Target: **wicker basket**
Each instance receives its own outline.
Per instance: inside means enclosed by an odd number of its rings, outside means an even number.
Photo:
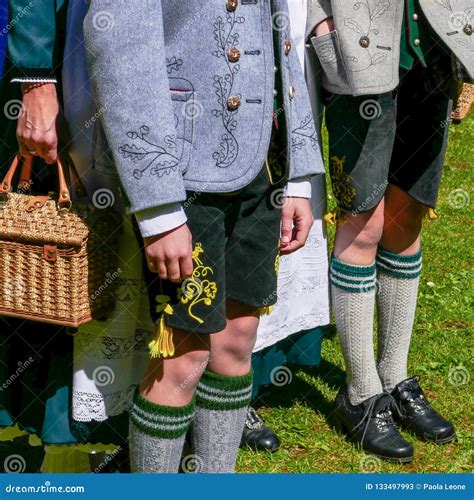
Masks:
[[[62,166],[58,161],[59,189],[59,202],[55,201],[51,196],[34,196],[10,192],[13,176],[20,160],[16,157],[0,189],[0,285],[0,315],[76,327],[94,319],[101,319],[114,307],[114,282],[121,271],[118,267],[116,247],[118,239],[119,220],[114,212],[80,204],[72,204]]]
[[[474,102],[474,84],[462,83],[459,90],[459,95],[456,101],[454,110],[453,111],[451,117],[454,122],[460,122],[466,117],[469,112],[471,107]]]

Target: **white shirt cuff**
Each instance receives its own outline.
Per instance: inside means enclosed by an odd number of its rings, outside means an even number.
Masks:
[[[172,203],[162,206],[148,209],[135,213],[136,220],[137,220],[142,237],[152,237],[164,233],[182,225],[187,222],[187,218],[181,204],[179,203]]]
[[[283,195],[286,197],[297,197],[310,199],[312,195],[312,187],[310,177],[301,177],[303,178],[288,181],[284,189]]]

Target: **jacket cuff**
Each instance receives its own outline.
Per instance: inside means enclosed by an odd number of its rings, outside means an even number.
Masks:
[[[309,0],[308,7],[308,13],[306,31],[306,39],[312,38],[316,26],[326,19],[333,16],[331,5],[331,0]]]
[[[187,219],[183,208],[180,203],[173,203],[155,208],[146,209],[135,213],[135,215],[142,237],[152,237],[169,231],[186,223]]]
[[[299,179],[295,180],[288,181],[284,189],[283,196],[288,197],[294,197],[305,198],[310,199],[312,195],[311,177],[304,177]]]

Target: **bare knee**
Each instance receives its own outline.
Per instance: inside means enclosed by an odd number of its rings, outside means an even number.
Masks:
[[[191,400],[200,378],[208,363],[210,354],[210,347],[209,340],[207,335],[197,338],[197,334],[187,334],[194,336],[180,341],[175,331],[176,354],[170,358],[150,360],[144,380],[141,385],[141,392],[150,400],[160,404],[180,405],[185,404]]]
[[[209,366],[211,370],[224,375],[233,376],[245,375],[250,369],[252,352],[256,341],[256,335],[259,319],[258,311],[256,308],[243,315],[237,316],[230,314],[225,331],[211,336],[211,355]]]
[[[354,215],[350,213],[345,214],[343,219],[337,230],[335,249],[336,256],[347,262],[360,265],[366,265],[373,261],[378,243],[382,237],[384,225],[384,220],[383,201],[377,207],[370,211]]]

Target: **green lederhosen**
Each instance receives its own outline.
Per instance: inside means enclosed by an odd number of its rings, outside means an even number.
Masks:
[[[417,0],[406,0],[400,51],[400,83],[396,90],[384,94],[359,96],[341,95],[325,92],[326,124],[329,130],[330,168],[333,191],[340,208],[355,214],[370,210],[380,202],[389,183],[397,186],[422,204],[435,208],[447,144],[449,117],[452,107],[453,84],[450,53],[430,27],[420,8]]]

